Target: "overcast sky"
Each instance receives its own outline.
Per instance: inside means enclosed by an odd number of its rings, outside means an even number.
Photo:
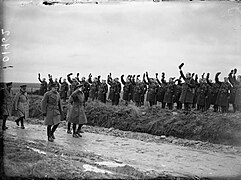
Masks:
[[[87,76],[91,72],[94,76],[101,75],[104,80],[108,73],[112,71],[113,77],[123,74],[142,74],[147,70],[152,77],[155,73],[165,72],[167,77],[172,76],[179,77],[178,67],[181,62],[185,62],[184,71],[195,72],[199,74],[210,71],[212,79],[217,71],[222,71],[221,77],[226,76],[230,69],[238,68],[238,73],[241,74],[241,10],[239,3],[217,2],[185,2],[181,3],[175,2],[163,2],[157,3],[147,2],[112,4],[85,4],[64,6],[60,5],[52,6],[39,6],[31,5],[21,6],[13,1],[9,3],[5,2],[5,11],[4,15],[5,29],[10,30],[10,60],[4,65],[14,65],[13,69],[4,70],[5,81],[22,82],[38,82],[36,74],[41,73],[44,78],[49,72],[55,77],[64,77],[72,71],[75,75],[78,71],[81,76]]]

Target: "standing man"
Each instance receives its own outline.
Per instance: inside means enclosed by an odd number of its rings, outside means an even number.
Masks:
[[[102,84],[101,82],[98,89],[98,101],[99,99],[102,103],[106,103],[106,95],[108,91],[108,86],[106,82],[106,80],[102,80]]]
[[[185,81],[182,86],[182,92],[180,98],[180,102],[184,104],[184,110],[186,114],[190,111],[191,111],[191,104],[193,103],[195,83],[193,78],[192,77],[191,73],[186,73],[186,76],[184,76],[184,74],[182,70],[183,69],[181,69],[184,64],[183,62],[179,67],[180,70],[180,74],[184,81]]]
[[[44,77],[41,81],[40,74],[39,72],[38,75],[38,80],[40,81],[41,85],[40,86],[39,95],[43,96],[47,91],[48,89],[48,85],[45,78]]]
[[[123,88],[123,95],[122,99],[125,100],[125,105],[127,106],[129,103],[131,99],[131,91],[133,87],[132,82],[131,84],[130,76],[127,76],[126,81],[124,79],[124,75],[121,76],[121,81],[124,87]]]
[[[69,125],[70,124],[73,123],[73,137],[75,138],[82,137],[81,132],[83,133],[83,131],[81,131],[82,126],[87,123],[87,119],[84,110],[84,104],[85,100],[83,90],[83,84],[78,84],[80,85],[77,85],[74,91],[70,96],[69,101],[69,112],[67,120]],[[76,127],[78,124],[78,128],[76,132]]]
[[[69,90],[69,86],[68,83],[67,83],[65,78],[64,78],[62,83],[61,81],[62,77],[60,77],[59,82],[60,85],[61,83],[60,90],[60,96],[62,100],[63,98],[63,102],[66,102],[68,90]]]
[[[61,119],[61,115],[63,114],[63,110],[61,101],[60,100],[60,96],[58,92],[57,91],[58,86],[54,83],[52,84],[51,85],[51,90],[45,93],[42,101],[41,102],[41,108],[42,112],[45,117],[45,125],[47,125],[47,133],[48,141],[53,142],[55,138],[54,133],[56,130],[59,124]]]
[[[15,95],[14,102],[14,110],[18,111],[17,112],[17,116],[20,117],[16,120],[15,121],[18,126],[19,126],[19,122],[21,122],[21,128],[24,129],[25,129],[24,124],[24,119],[26,119],[29,115],[29,101],[26,90],[27,85],[21,85],[20,88],[20,92],[19,92]]]
[[[2,110],[3,122],[2,126],[2,130],[5,130],[9,128],[6,125],[6,121],[9,115],[10,116],[11,116],[13,103],[13,93],[11,89],[12,87],[12,82],[8,83],[6,83],[6,88],[2,89],[1,92],[2,97],[3,95]]]

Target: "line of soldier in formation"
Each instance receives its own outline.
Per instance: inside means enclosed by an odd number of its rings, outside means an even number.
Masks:
[[[219,79],[220,71],[215,76],[215,83],[209,79],[209,72],[204,78],[204,73],[199,80],[197,75],[189,73],[184,74],[182,68],[184,64],[179,65],[180,75],[179,79],[171,78],[166,82],[164,73],[159,81],[157,72],[155,78],[150,78],[146,71],[141,82],[140,75],[135,76],[128,75],[124,81],[124,75],[121,76],[121,81],[123,85],[123,99],[127,105],[131,100],[138,106],[144,105],[145,95],[150,106],[157,105],[158,101],[164,109],[166,105],[170,109],[174,109],[174,103],[176,103],[178,109],[182,109],[184,104],[184,112],[188,113],[193,106],[197,105],[197,110],[206,111],[212,104],[215,112],[227,112],[230,104],[232,104],[234,112],[241,110],[241,77],[239,74],[236,79],[237,69],[232,70],[222,83]],[[66,101],[68,96],[68,112],[67,116],[68,128],[67,133],[71,134],[70,128],[73,124],[73,137],[80,137],[82,132],[81,127],[88,122],[84,111],[84,106],[88,99],[93,100],[97,99],[106,104],[108,88],[107,82],[110,87],[108,97],[112,102],[112,105],[118,105],[121,91],[121,84],[118,78],[112,78],[110,73],[106,80],[100,81],[100,75],[92,80],[92,75],[90,74],[87,82],[84,77],[80,81],[78,73],[76,78],[71,78],[72,72],[66,76],[71,86],[68,85],[65,78],[62,83],[61,79],[53,81],[52,76],[49,74],[49,85],[45,79],[41,80],[40,73],[38,77],[41,83],[39,94],[44,96],[41,102],[41,108],[47,127],[47,133],[48,141],[54,141],[55,137],[54,134],[63,116],[62,100]],[[2,109],[3,120],[2,129],[6,131],[6,120],[11,114],[12,109],[17,110],[18,119],[15,121],[18,126],[21,121],[21,128],[24,129],[24,118],[28,118],[28,110],[29,102],[26,90],[26,85],[21,85],[20,90],[13,99],[12,89],[12,83],[7,83],[5,88],[0,91],[3,98]]]
[[[105,103],[107,98],[112,101],[112,105],[118,105],[123,84],[123,93],[122,98],[125,102],[127,104],[132,101],[139,107],[144,105],[145,96],[150,106],[157,105],[157,102],[161,104],[162,108],[168,107],[169,109],[173,109],[175,103],[177,109],[182,109],[184,105],[184,110],[187,114],[192,108],[197,108],[198,110],[205,111],[209,109],[213,104],[214,111],[228,112],[229,104],[232,104],[234,113],[236,110],[240,111],[241,101],[241,79],[240,75],[236,77],[237,71],[236,69],[232,70],[227,77],[225,77],[223,83],[219,79],[220,71],[215,76],[215,81],[213,82],[209,77],[209,73],[204,77],[205,73],[198,80],[198,75],[187,73],[184,75],[182,68],[184,64],[183,63],[179,66],[180,74],[180,78],[177,79],[173,78],[169,78],[168,83],[165,79],[165,75],[163,72],[160,81],[156,72],[156,78],[150,78],[147,72],[143,74],[142,80],[140,80],[140,75],[128,75],[124,81],[124,75],[121,76],[121,83],[119,82],[119,78],[112,78],[110,73],[106,80],[100,81],[100,76],[96,77],[92,81],[92,75],[90,74],[87,81],[84,76],[79,80],[79,75],[77,72],[77,77],[71,78],[72,73],[68,74],[67,77],[68,83],[66,79],[60,80],[63,78],[53,80],[51,75],[49,75],[49,84],[47,84],[46,79],[41,80],[39,73],[39,79],[41,83],[41,87],[39,92],[41,96],[48,90],[48,86],[53,83],[57,84],[60,95],[64,102],[71,93],[72,93],[74,88],[79,84],[83,84],[83,91],[85,98],[85,102],[89,99],[94,100],[98,100]],[[110,86],[108,94],[108,85]]]

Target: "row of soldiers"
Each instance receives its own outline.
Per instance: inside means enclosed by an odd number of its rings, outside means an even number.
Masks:
[[[147,72],[143,74],[142,80],[140,79],[140,75],[128,75],[125,79],[123,74],[121,77],[121,83],[118,78],[112,78],[111,73],[108,75],[107,80],[100,81],[101,76],[95,77],[92,81],[92,75],[90,74],[87,81],[84,76],[79,80],[79,73],[75,78],[71,78],[72,73],[67,75],[67,79],[70,84],[70,87],[65,78],[62,83],[61,79],[53,81],[51,75],[49,75],[49,84],[54,83],[59,84],[59,90],[61,98],[65,101],[67,98],[73,91],[78,84],[83,84],[83,90],[85,97],[85,103],[88,99],[95,100],[99,100],[105,104],[108,98],[112,103],[112,105],[118,105],[120,98],[122,86],[123,84],[123,91],[122,98],[125,102],[126,105],[132,101],[139,107],[144,105],[145,98],[150,106],[161,104],[162,108],[168,107],[169,109],[173,109],[175,103],[177,109],[182,109],[184,105],[185,112],[189,112],[193,108],[197,108],[198,110],[205,111],[209,109],[212,104],[215,111],[227,112],[230,103],[232,104],[234,112],[237,110],[240,111],[241,101],[241,77],[240,75],[236,77],[237,69],[231,70],[227,78],[225,76],[223,83],[219,79],[220,72],[216,73],[214,83],[210,78],[210,73],[204,74],[199,78],[197,74],[192,73],[187,73],[184,75],[182,68],[185,64],[183,63],[179,66],[180,76],[177,80],[171,76],[167,82],[165,78],[165,73],[162,73],[160,81],[157,72],[155,78],[150,78]],[[46,80],[41,80],[40,95],[44,94],[47,90],[48,86]],[[108,85],[110,86],[108,91]]]

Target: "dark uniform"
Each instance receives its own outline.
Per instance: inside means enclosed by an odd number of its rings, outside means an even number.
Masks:
[[[157,83],[154,82],[154,79],[151,80],[148,76],[148,73],[147,75],[146,73],[148,82],[145,81],[145,82],[148,86],[147,97],[147,101],[149,101],[151,107],[156,104],[156,98],[157,90],[158,86]]]
[[[166,90],[166,84],[167,84],[164,79],[164,75],[161,80],[161,83],[157,77],[157,81],[159,85],[157,91],[157,95],[156,97],[157,101],[162,103],[162,108],[165,108],[166,104],[164,101],[164,97]]]
[[[216,104],[217,100],[217,97],[220,86],[219,79],[218,77],[220,73],[216,73],[215,78],[215,83],[211,83],[207,78],[207,83],[208,83],[210,87],[209,94],[210,92],[209,97],[209,103],[214,106],[214,112],[217,112],[218,110],[218,105]]]
[[[221,82],[220,81],[221,85],[219,89],[217,97],[217,101],[216,103],[220,108],[221,106],[221,111],[223,112],[227,112],[229,106],[228,99],[230,98],[230,94],[231,86],[229,83],[230,82]]]
[[[12,86],[12,83],[7,83],[6,85],[7,87],[3,89],[1,89],[1,98],[2,96],[1,102],[2,100],[1,108],[3,121],[2,126],[2,130],[5,130],[9,128],[6,125],[6,121],[9,115],[10,116],[11,116],[13,107],[13,91],[11,90]]]
[[[63,114],[63,110],[61,101],[60,100],[60,96],[58,92],[57,91],[57,85],[53,83],[52,85],[51,83],[51,89],[50,91],[45,93],[43,98],[41,102],[41,108],[42,112],[45,117],[45,125],[47,125],[47,131],[48,141],[53,141],[55,138],[54,133],[58,126],[61,120],[61,115]],[[54,88],[56,89],[53,89]]]
[[[109,97],[112,102],[112,105],[118,105],[119,103],[120,94],[121,90],[121,83],[116,80],[113,81],[111,77],[109,76],[108,75],[108,79],[107,81],[110,86],[110,92]]]
[[[166,91],[165,93],[163,102],[167,104],[168,107],[171,111],[173,108],[174,97],[175,91],[175,86],[174,82],[170,82],[166,84]]]
[[[98,100],[99,100],[104,103],[106,103],[106,95],[108,91],[108,85],[106,83],[102,82],[102,84],[101,82],[98,88]]]
[[[60,88],[60,94],[61,100],[62,98],[65,103],[67,98],[69,87],[68,83],[65,81],[61,82],[61,77],[59,80],[59,84],[61,85]]]
[[[127,77],[127,81],[124,80],[124,75],[121,76],[121,81],[124,86],[123,87],[123,94],[122,99],[125,100],[125,104],[128,105],[128,104],[132,98],[131,95],[132,97],[132,92],[131,92],[133,88],[133,86],[131,80],[130,81],[129,77]]]
[[[185,82],[182,85],[182,93],[181,93],[179,101],[184,104],[184,110],[187,112],[191,110],[190,104],[191,105],[193,103],[194,93],[195,83],[193,78],[192,80],[191,74],[189,77],[185,77],[182,71],[183,70],[180,70],[180,74],[182,78],[183,78]]]
[[[48,85],[46,81],[44,80],[46,79],[41,80],[40,77],[40,73],[38,79],[40,81],[41,85],[40,86],[39,95],[43,96],[47,91],[48,89]]]
[[[200,110],[205,111],[207,108],[207,99],[208,95],[207,97],[208,93],[208,84],[203,81],[205,80],[201,80],[201,82],[197,84],[198,88],[197,86],[197,109]]]

